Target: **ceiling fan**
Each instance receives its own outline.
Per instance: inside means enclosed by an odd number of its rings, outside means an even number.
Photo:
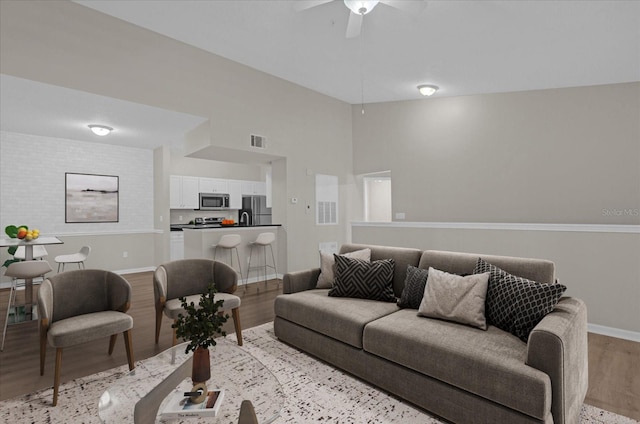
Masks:
[[[346,38],[353,38],[360,35],[364,15],[370,12],[380,3],[400,10],[409,13],[420,13],[426,6],[426,0],[342,0],[350,12],[346,33]],[[299,0],[294,3],[294,10],[299,11],[303,11],[335,0]]]

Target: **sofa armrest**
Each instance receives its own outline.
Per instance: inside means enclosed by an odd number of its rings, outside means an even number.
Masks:
[[[313,268],[315,269],[288,273],[283,276],[283,294],[289,294],[299,292],[316,288],[317,281],[320,274],[320,268]]]
[[[544,372],[550,377],[552,390],[552,416],[555,424],[571,424],[579,422],[579,415],[588,387],[588,354],[587,311],[585,303],[580,299],[564,297],[559,302],[553,312],[544,317],[532,331],[528,340],[527,353],[527,364],[532,367]]]

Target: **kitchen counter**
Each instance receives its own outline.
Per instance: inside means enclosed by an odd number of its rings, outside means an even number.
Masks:
[[[232,225],[210,224],[199,225],[191,224],[172,224],[170,228],[172,232],[173,231],[181,231],[184,229],[196,229],[200,230],[207,229],[227,229],[231,228],[240,229],[252,228],[263,227],[279,227],[283,224],[272,224],[250,225],[242,225],[236,224]]]
[[[204,225],[182,227],[184,238],[184,258],[205,258],[214,259],[214,250],[212,246],[218,243],[221,237],[226,234],[240,234],[241,242],[238,248],[238,252],[242,266],[242,277],[246,280],[248,260],[251,253],[251,244],[261,232],[272,232],[276,234],[276,240],[273,244],[274,256],[280,272],[286,268],[286,242],[284,230],[281,224],[242,226],[222,226],[208,227]],[[233,257],[233,268],[237,270],[236,255],[223,249],[218,251],[217,259],[228,264],[230,256]],[[261,250],[253,252],[252,267],[259,266],[263,263],[265,256]],[[253,269],[248,282],[262,281],[265,276],[258,277],[258,273]],[[238,285],[246,282],[239,278]],[[275,274],[270,274],[269,278],[275,278]],[[270,256],[267,263],[271,264]]]

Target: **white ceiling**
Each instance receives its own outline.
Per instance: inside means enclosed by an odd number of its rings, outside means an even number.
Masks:
[[[168,144],[175,149],[181,148],[185,133],[204,122],[204,118],[134,103],[5,75],[0,75],[0,128],[5,131],[28,134],[149,149]],[[98,124],[113,127],[114,131],[106,137],[95,136],[88,128],[87,124]]]
[[[340,0],[296,13],[292,1],[260,1],[78,0],[80,4],[352,104],[418,99],[417,84],[430,83],[442,87],[433,97],[503,92],[640,81],[640,1],[427,1],[428,7],[418,14],[409,14],[381,3],[365,17],[362,36],[347,40],[345,33],[349,11]],[[0,77],[0,130],[147,148],[168,144],[178,148],[186,132],[203,122],[203,118],[45,84],[6,75]],[[99,138],[85,129],[88,123],[99,123],[117,128],[111,136]]]
[[[428,7],[418,14],[409,14],[383,4],[378,5],[364,17],[363,32],[360,38],[346,39],[345,34],[349,12],[342,0],[295,12],[294,1],[231,1],[77,0],[83,5],[352,104],[415,99],[420,97],[416,88],[419,84],[437,84],[441,89],[435,96],[451,96],[605,84],[640,80],[640,1],[450,1],[427,1]]]

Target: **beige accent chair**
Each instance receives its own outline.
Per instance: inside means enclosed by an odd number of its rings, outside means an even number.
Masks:
[[[38,292],[38,305],[40,317],[40,375],[44,375],[44,370],[47,342],[56,349],[53,402],[53,406],[57,405],[58,392],[63,348],[103,338],[110,337],[108,353],[112,355],[118,333],[123,333],[129,368],[133,371],[134,363],[131,335],[133,320],[131,316],[125,313],[129,309],[131,300],[131,287],[128,281],[114,273],[102,270],[73,270],[45,279]]]
[[[206,292],[210,282],[214,283],[216,290],[215,299],[224,301],[221,313],[231,309],[238,345],[243,345],[239,309],[241,302],[239,297],[232,294],[237,290],[238,273],[227,264],[209,259],[184,259],[174,261],[158,266],[154,274],[154,290],[156,314],[156,326],[155,343],[158,344],[163,313],[175,322],[179,314],[185,312],[181,305],[179,297],[186,297],[187,302],[198,303],[202,294]],[[173,328],[173,345],[177,344],[176,329]]]

